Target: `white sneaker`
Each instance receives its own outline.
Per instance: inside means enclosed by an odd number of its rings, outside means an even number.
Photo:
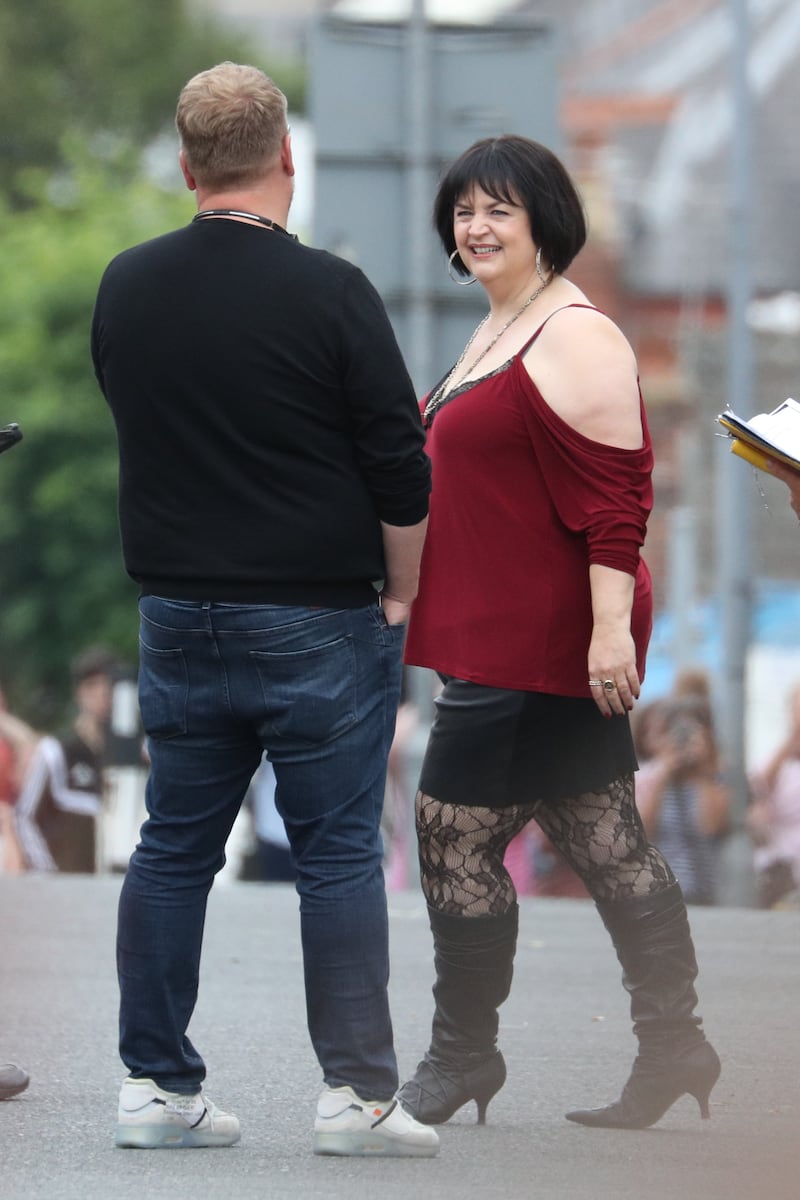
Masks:
[[[405,1110],[396,1098],[386,1102],[363,1101],[349,1086],[325,1089],[318,1102],[315,1124],[314,1153],[319,1154],[359,1156],[434,1157],[439,1151],[439,1139],[435,1130],[419,1123]]]
[[[122,1085],[119,1099],[118,1122],[115,1140],[117,1147],[154,1148],[208,1147],[232,1145],[240,1140],[240,1125],[236,1116],[221,1111],[201,1092],[187,1095],[164,1091],[151,1080],[127,1078]]]

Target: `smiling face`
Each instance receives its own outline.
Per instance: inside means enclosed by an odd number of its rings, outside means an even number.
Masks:
[[[504,211],[505,219],[498,214],[493,220],[500,222],[520,215],[527,218],[528,251],[532,249],[534,260],[537,247],[541,247],[544,269],[562,275],[585,243],[586,226],[580,197],[563,164],[546,146],[518,135],[508,134],[477,141],[455,160],[442,177],[433,205],[433,223],[448,259],[459,249],[453,217],[458,208],[480,206],[480,201],[488,199],[492,209]],[[456,274],[466,275],[474,260],[462,263],[460,253],[451,263]],[[487,255],[476,264],[487,271],[493,261],[499,263],[504,255]],[[481,233],[475,229],[476,237],[492,244],[490,235],[497,234],[499,246],[499,227]]]
[[[532,237],[529,218],[525,208],[512,196],[510,201],[491,196],[476,184],[469,193],[458,198],[454,207],[453,230],[456,248],[463,264],[485,286],[499,280],[511,286],[536,277],[536,246]]]

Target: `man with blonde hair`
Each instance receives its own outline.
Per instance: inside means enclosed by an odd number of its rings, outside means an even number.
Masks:
[[[414,597],[427,518],[430,472],[416,400],[383,305],[366,277],[350,263],[302,245],[286,231],[295,169],[284,95],[255,67],[222,63],[187,82],[177,107],[181,171],[199,206],[189,225],[118,255],[102,277],[93,321],[92,352],[97,377],[115,419],[120,449],[119,513],[125,566],[140,588],[140,701],[151,764],[145,821],[123,885],[119,910],[120,1054],[129,1072],[119,1095],[118,1146],[223,1146],[239,1141],[239,1121],[203,1096],[204,1062],[186,1034],[196,998],[206,900],[249,783],[265,751],[276,775],[276,805],[285,823],[297,873],[309,1032],[326,1084],[316,1107],[315,1152],[430,1157],[438,1151],[438,1135],[416,1122],[394,1098],[398,1082],[388,1001],[388,926],[379,824],[400,683],[403,631]]]
[[[204,187],[217,189],[259,180],[263,174],[264,164],[275,160],[289,131],[286,98],[277,86],[257,68],[223,62],[211,71],[203,72],[191,79],[181,92],[176,113],[176,124],[185,158],[195,176],[203,181]]]

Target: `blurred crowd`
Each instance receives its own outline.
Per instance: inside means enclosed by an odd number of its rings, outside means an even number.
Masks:
[[[110,750],[114,690],[119,677],[119,665],[107,650],[90,648],[71,663],[72,708],[64,729],[38,731],[10,711],[0,688],[0,871],[9,874],[32,871],[94,872],[124,869],[144,814],[145,747],[143,741],[132,809],[122,812]],[[642,705],[635,714],[634,733],[638,759],[637,804],[648,837],[667,856],[690,904],[709,905],[718,902],[720,853],[732,824],[730,779],[717,742],[709,681],[703,670],[678,672],[670,693]],[[800,683],[789,695],[785,718],[770,756],[750,770],[746,825],[752,845],[759,908],[800,907]],[[253,779],[229,845],[224,878],[278,883],[294,881],[294,869],[282,820],[275,804],[275,776],[266,757]],[[415,739],[425,736],[419,711],[405,686],[389,763],[383,824],[387,885],[391,891],[416,886],[417,871],[413,819]],[[533,821],[508,847],[505,863],[519,895],[583,898],[587,890]],[[102,834],[111,819],[122,825],[115,838]]]

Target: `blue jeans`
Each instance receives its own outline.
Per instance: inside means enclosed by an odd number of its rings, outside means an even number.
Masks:
[[[186,1033],[196,1000],[206,901],[215,874],[224,865],[224,845],[264,749],[277,775],[276,804],[285,823],[296,865],[309,1033],[328,1086],[350,1085],[366,1099],[389,1099],[398,1083],[388,999],[388,924],[379,827],[387,762],[399,696],[404,626],[388,626],[378,605],[342,610],[165,600],[148,595],[140,601],[140,704],[151,763],[146,796],[148,814],[121,889],[118,920],[117,960],[120,989],[120,1054],[132,1077],[151,1078],[165,1090],[196,1092],[205,1076],[205,1065]]]

